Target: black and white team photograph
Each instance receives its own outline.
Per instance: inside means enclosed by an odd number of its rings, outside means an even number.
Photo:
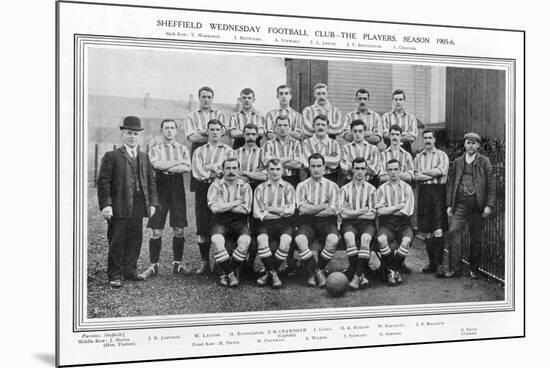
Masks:
[[[393,63],[389,61],[310,58],[201,51],[121,48],[91,48],[88,55],[87,78],[87,318],[104,318],[409,305],[421,305],[502,301],[505,297],[505,210],[506,128],[505,71],[472,65],[460,67],[438,63]]]

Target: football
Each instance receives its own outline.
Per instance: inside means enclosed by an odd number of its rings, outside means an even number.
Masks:
[[[341,297],[348,290],[349,284],[347,277],[343,273],[339,272],[332,272],[327,278],[326,285],[326,289],[329,295],[333,297]]]

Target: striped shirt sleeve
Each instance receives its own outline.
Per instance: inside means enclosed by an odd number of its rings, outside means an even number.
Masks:
[[[312,106],[308,106],[303,110],[302,119],[302,133],[308,136],[312,136],[314,133],[313,123],[314,115],[315,114],[314,109]]]
[[[284,217],[289,216],[290,216],[294,214],[296,207],[295,191],[291,184],[287,183],[285,183],[284,192],[285,200],[285,204],[283,212]]]
[[[342,170],[346,172],[350,172],[352,168],[352,160],[353,160],[350,153],[350,146],[351,145],[347,144],[341,147],[341,157],[340,166]]]
[[[222,202],[223,202],[223,199],[221,189],[219,183],[219,181],[214,181],[209,187],[207,194],[207,200],[208,206],[212,211],[212,206],[217,203]]]
[[[249,184],[248,183],[244,183],[241,194],[243,201],[243,205],[246,209],[248,214],[249,212],[250,214],[252,207],[252,190]]]
[[[385,193],[386,184],[385,186],[384,184],[379,187],[375,193],[375,201],[374,208],[377,209],[381,208],[386,207],[388,206]]]
[[[160,149],[158,145],[154,145],[149,151],[148,155],[149,157],[150,162],[152,163],[157,161],[160,160]]]
[[[329,206],[334,209],[337,213],[340,211],[339,188],[338,185],[331,181],[327,180],[329,183]]]
[[[263,203],[263,199],[265,187],[264,185],[260,185],[258,186],[257,186],[254,192],[253,210],[253,214],[254,218],[256,218],[263,219],[268,213],[269,212],[265,211]]]
[[[302,182],[298,184],[296,192],[296,206],[298,209],[302,206],[308,204],[307,197],[307,187],[306,182]]]
[[[210,176],[210,172],[204,168],[204,151],[203,147],[206,146],[202,146],[197,149],[193,152],[192,167],[192,173],[193,177],[201,181],[208,180]]]
[[[402,181],[403,187],[403,194],[405,198],[405,206],[400,212],[407,216],[412,216],[412,215],[414,211],[414,194],[412,189],[411,186],[403,182]]]

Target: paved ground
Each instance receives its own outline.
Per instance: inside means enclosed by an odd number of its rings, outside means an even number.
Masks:
[[[171,273],[171,251],[170,230],[164,235],[161,256],[161,276],[145,282],[127,282],[122,289],[115,290],[108,287],[106,272],[107,255],[106,224],[102,219],[98,208],[95,188],[90,188],[88,211],[89,240],[88,247],[88,317],[112,317],[201,313],[232,312],[366,306],[444,303],[504,300],[503,286],[488,280],[473,280],[466,278],[447,280],[436,279],[431,275],[425,275],[420,272],[427,258],[422,241],[416,240],[406,263],[413,268],[413,273],[405,276],[401,286],[391,288],[376,279],[367,289],[348,293],[340,298],[332,298],[323,290],[305,286],[306,276],[301,274],[283,280],[285,287],[280,290],[256,287],[253,278],[245,279],[239,288],[232,290],[216,285],[217,276],[176,276]],[[184,256],[188,263],[196,268],[200,258],[194,234],[195,225],[193,205],[193,195],[188,195],[188,215],[189,225],[185,234],[187,241]],[[148,264],[148,235],[146,231],[138,266],[139,270],[145,270]],[[345,252],[338,252],[336,259],[328,266],[332,269],[341,270],[346,266]],[[378,262],[375,258],[371,263],[371,267],[376,267]]]

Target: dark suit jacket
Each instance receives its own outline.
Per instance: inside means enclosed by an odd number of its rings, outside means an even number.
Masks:
[[[126,218],[131,217],[133,208],[133,198],[136,187],[134,180],[133,169],[133,162],[123,145],[122,147],[106,153],[102,160],[97,182],[99,206],[101,210],[107,206],[112,206],[113,210],[113,217]],[[144,195],[147,214],[150,215],[150,206],[159,206],[158,200],[156,184],[151,164],[149,160],[148,155],[138,150],[139,164],[139,172],[142,188]]]
[[[473,180],[476,193],[476,200],[481,211],[487,206],[494,208],[495,204],[495,199],[496,181],[491,163],[488,157],[477,153],[476,157],[473,162]],[[463,155],[454,160],[453,164],[449,170],[446,188],[446,199],[447,207],[451,207],[454,212],[455,206],[456,196],[464,170],[465,162],[465,153]]]

